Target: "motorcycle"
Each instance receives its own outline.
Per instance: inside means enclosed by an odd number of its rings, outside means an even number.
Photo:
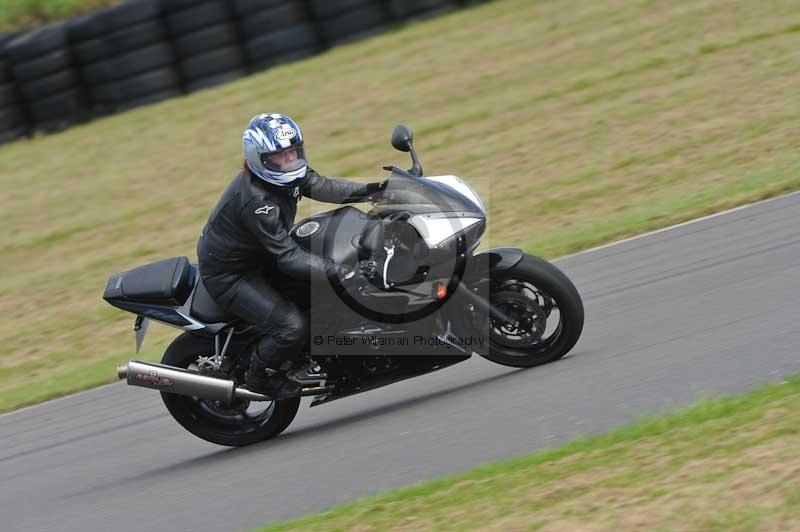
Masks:
[[[334,276],[320,286],[274,276],[273,285],[290,293],[309,316],[313,338],[289,363],[287,375],[302,385],[301,397],[276,400],[241,386],[258,336],[251,325],[224,311],[208,293],[194,264],[186,257],[174,257],[110,276],[103,297],[109,304],[137,315],[134,326],[138,354],[151,319],[185,331],[167,347],[159,364],[134,359],[117,368],[118,377],[132,385],[160,391],[165,406],[175,420],[195,436],[220,445],[243,446],[273,438],[286,429],[297,414],[302,396],[312,396],[311,407],[449,367],[477,354],[503,366],[530,367],[554,361],[566,355],[580,338],[584,320],[583,302],[573,283],[555,265],[515,248],[502,247],[477,251],[486,226],[486,209],[472,186],[455,176],[424,176],[409,127],[398,125],[392,135],[392,146],[411,155],[412,167],[408,170],[389,165],[387,186],[366,212],[349,205],[309,217],[295,224],[289,234],[302,248],[362,272],[353,283]]]

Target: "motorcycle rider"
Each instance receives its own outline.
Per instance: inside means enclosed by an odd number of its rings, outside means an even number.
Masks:
[[[287,359],[303,347],[307,332],[306,317],[297,306],[270,283],[270,278],[282,275],[309,282],[338,275],[340,279],[349,279],[356,273],[350,268],[309,252],[298,246],[289,233],[294,221],[298,202],[303,195],[327,203],[348,203],[364,201],[385,187],[385,182],[364,184],[323,177],[307,166],[303,137],[299,126],[284,114],[262,113],[252,118],[243,134],[244,165],[242,170],[228,186],[208,219],[197,245],[200,276],[210,295],[227,311],[255,326],[260,336],[253,353],[251,364],[244,377],[248,389],[278,399],[298,395],[301,389],[300,384],[286,377],[285,371],[291,364]]]

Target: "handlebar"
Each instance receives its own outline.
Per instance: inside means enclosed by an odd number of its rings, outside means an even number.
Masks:
[[[416,176],[404,169],[391,165],[389,166],[382,166],[383,169],[392,173],[392,176],[409,177],[413,178],[419,176]]]

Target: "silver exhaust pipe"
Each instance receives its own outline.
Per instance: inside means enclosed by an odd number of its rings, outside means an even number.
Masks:
[[[233,381],[205,376],[184,369],[161,364],[131,360],[128,364],[117,366],[118,377],[125,380],[130,385],[158,390],[164,392],[197,397],[204,399],[220,401],[231,403],[235,398],[252,401],[272,401],[269,396],[261,394],[242,388],[237,388]]]

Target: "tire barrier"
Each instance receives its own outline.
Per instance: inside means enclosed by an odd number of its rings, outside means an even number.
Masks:
[[[18,94],[22,96],[21,104],[36,129],[49,132],[59,130],[86,118],[87,110],[83,90],[73,63],[67,37],[67,24],[62,22],[43,27],[20,35],[5,44],[4,50],[8,57]],[[12,119],[19,118],[19,112]]]
[[[13,74],[11,61],[5,49],[5,44],[14,39],[19,34],[0,35],[0,144],[12,141],[29,134],[30,127],[29,120],[25,112],[21,95]]]
[[[394,23],[433,15],[462,6],[485,2],[490,0],[127,0],[122,3],[68,21],[51,24],[25,32],[0,35],[0,144],[39,132],[56,131],[93,117],[120,111],[235,80],[244,75],[310,56],[331,47],[381,32]]]
[[[420,17],[425,17],[438,14],[458,7],[461,3],[454,0],[388,0],[388,7],[392,17],[399,20],[403,20]]]
[[[163,17],[166,21],[172,43],[177,53],[177,64],[184,90],[188,92],[212,86],[221,82],[230,81],[246,74],[245,63],[234,21],[233,14],[227,1],[222,0],[189,1],[185,0],[162,0]]]
[[[296,60],[316,54],[322,49],[322,42],[313,23],[313,17],[306,0],[231,0],[231,5],[236,17],[237,25],[241,38],[249,72],[256,72],[278,64]]]
[[[350,42],[383,31],[392,20],[385,2],[380,0],[310,0],[310,6],[316,20],[319,33],[326,45],[330,46]]]
[[[94,114],[101,114],[130,108],[181,94],[180,80],[176,68],[176,56],[163,19],[160,0],[137,0],[97,11],[75,22],[70,29],[71,41],[79,67],[81,80],[85,84]]]

